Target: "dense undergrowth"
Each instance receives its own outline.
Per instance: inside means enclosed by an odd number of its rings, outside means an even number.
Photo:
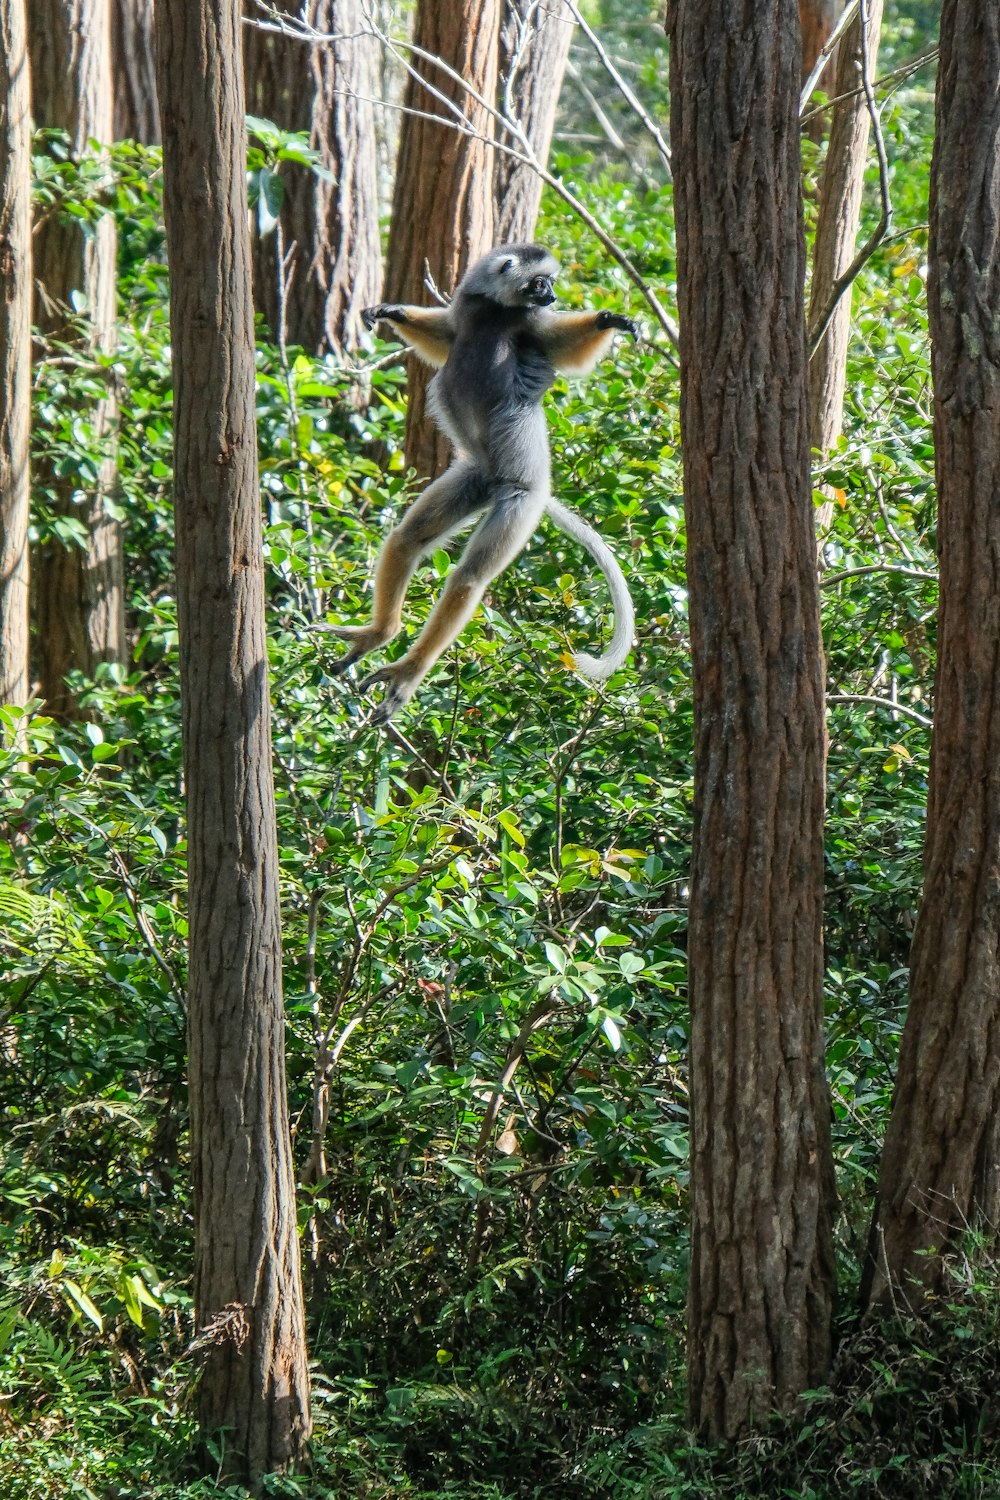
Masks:
[[[833,1385],[724,1455],[692,1446],[684,1429],[683,1321],[686,1279],[685,886],[691,801],[691,695],[685,641],[684,538],[675,363],[659,349],[622,347],[584,386],[558,387],[548,403],[558,494],[600,523],[631,575],[640,625],[636,657],[599,693],[568,671],[565,652],[601,639],[606,599],[588,561],[547,527],[503,579],[396,730],[366,728],[364,704],[330,670],[338,650],[323,624],[361,619],[379,538],[411,488],[399,457],[406,389],[400,367],[371,374],[370,405],[359,413],[349,370],[261,345],[258,413],[267,554],[291,1096],[309,1307],[316,1433],[312,1474],[274,1482],[274,1494],[467,1497],[896,1496],[935,1494],[995,1494],[996,1278],[980,1252],[950,1302],[920,1327],[852,1334],[851,1307],[905,996],[905,962],[918,888],[934,638],[934,543],[921,188],[927,116],[908,94],[893,109],[898,235],[858,285],[846,440],[818,479],[836,500],[822,552],[830,714],[827,940],[828,1052],[840,1187],[844,1343]],[[165,290],[155,159],[121,150],[118,161],[121,253],[121,505],[127,528],[133,665],[86,690],[89,723],[72,731],[6,713],[0,900],[6,982],[0,1004],[0,1274],[0,1493],[22,1500],[201,1497],[229,1493],[190,1474],[193,1366],[184,1062],[184,850],[169,480],[171,445]],[[556,163],[669,303],[675,274],[669,189],[636,186],[565,156]],[[76,393],[95,373],[60,351],[39,367],[34,440],[86,474],[88,435],[74,418]],[[538,235],[561,256],[566,300],[636,309],[634,294],[551,202]],[[512,1049],[523,1055],[492,1137],[481,1138],[490,1091]],[[409,626],[421,619],[448,563],[440,554],[413,585]],[[315,1128],[317,1058],[332,1062],[324,1126]],[[39,192],[86,192],[81,186],[40,168]],[[53,523],[36,495],[37,532]]]

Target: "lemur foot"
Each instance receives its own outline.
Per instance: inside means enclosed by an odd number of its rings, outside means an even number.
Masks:
[[[402,660],[385,666],[367,675],[357,686],[360,693],[381,682],[386,682],[388,686],[381,702],[373,711],[368,720],[369,724],[380,725],[387,723],[397,712],[409,702],[418,684],[419,679],[414,679],[410,667],[404,667]]]
[[[329,632],[338,638],[351,643],[349,650],[336,662],[329,669],[333,676],[339,676],[373,650],[384,644],[391,637],[371,626],[329,626]]]

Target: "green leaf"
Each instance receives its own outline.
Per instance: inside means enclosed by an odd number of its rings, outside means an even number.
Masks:
[[[272,232],[278,223],[284,196],[284,182],[279,174],[266,167],[262,167],[258,175],[258,221],[261,235],[264,236]]]
[[[63,1288],[70,1298],[84,1315],[95,1325],[99,1332],[104,1333],[103,1317],[91,1299],[75,1280],[64,1278],[63,1283]]]

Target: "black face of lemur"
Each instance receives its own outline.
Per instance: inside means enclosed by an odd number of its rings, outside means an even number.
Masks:
[[[539,275],[531,279],[526,289],[526,300],[533,305],[544,306],[551,304],[555,300],[556,296],[552,283],[552,276]]]

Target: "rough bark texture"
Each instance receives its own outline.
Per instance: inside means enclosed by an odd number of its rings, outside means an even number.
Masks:
[[[485,140],[472,138],[434,120],[405,114],[402,122],[388,250],[384,301],[425,304],[431,299],[424,283],[426,259],[437,288],[449,295],[466,267],[494,243],[493,152]],[[418,0],[414,42],[426,52],[442,59],[485,100],[495,100],[498,73],[500,0]],[[429,371],[410,356],[405,459],[423,476],[436,476],[448,463],[450,446],[423,413]],[[468,127],[491,140],[493,121],[467,91],[429,63],[414,56],[413,66],[437,92],[454,102]],[[454,122],[456,117],[417,79],[407,78],[403,106]]]
[[[111,452],[100,465],[97,486],[88,492],[39,461],[34,478],[55,512],[81,521],[88,535],[85,547],[49,541],[37,551],[33,581],[38,677],[49,711],[60,718],[74,715],[75,703],[65,684],[66,673],[75,668],[92,678],[100,662],[123,662],[125,655],[122,542],[120,528],[104,504],[116,485],[116,462]],[[109,0],[32,0],[28,15],[33,113],[36,126],[67,130],[73,156],[84,156],[91,138],[103,144],[112,139],[112,98]],[[67,323],[73,292],[83,292],[88,310],[87,349],[107,355],[114,347],[116,303],[116,233],[112,214],[102,215],[85,239],[76,221],[51,213],[39,222],[34,235],[35,321],[42,334],[65,340],[73,337]],[[85,413],[97,440],[109,443],[117,417],[117,401],[109,383],[107,395]]]
[[[245,176],[244,102],[238,0],[157,0],[158,86],[161,112],[174,383],[176,541],[189,874],[189,1079],[195,1203],[195,1314],[206,1341],[198,1396],[204,1435],[225,1429],[226,1476],[255,1485],[263,1473],[289,1465],[302,1453],[309,1429],[304,1321],[285,1082],[277,848],[271,758],[264,585],[254,406],[255,390],[250,254]]]
[[[695,716],[695,797],[689,939],[692,1135],[692,1252],[689,1315],[689,1387],[692,1421],[710,1439],[731,1438],[771,1406],[783,1407],[828,1374],[831,1346],[833,1176],[822,1040],[823,679],[809,466],[803,293],[804,247],[799,180],[799,24],[794,0],[760,0],[756,6],[733,7],[729,0],[679,0],[672,11],[671,88],[681,345],[681,401]]]
[[[30,216],[31,183],[28,61],[24,0],[0,0],[0,704],[24,704],[29,696],[28,611],[29,434],[31,379],[31,249]]]
[[[114,80],[114,140],[130,139],[149,146],[159,144],[160,138],[155,76],[155,56],[153,0],[112,0],[112,61]]]
[[[509,110],[524,130],[540,163],[547,163],[559,98],[575,24],[572,14],[557,0],[541,7],[533,0],[507,0],[501,28],[500,82],[501,106]],[[495,164],[495,187],[497,206],[495,238],[498,243],[532,242],[543,184],[536,172],[498,151]]]
[[[939,514],[940,600],[934,724],[925,851],[924,885],[911,954],[910,1000],[881,1172],[864,1296],[870,1306],[888,1301],[892,1287],[902,1286],[910,1302],[941,1283],[942,1257],[925,1253],[946,1248],[968,1225],[983,1221],[994,1235],[1000,1218],[997,1133],[1000,1116],[1000,502],[1000,12],[971,0],[945,0],[942,12],[935,147],[931,172],[929,305],[934,391],[934,427]]]
[[[862,31],[859,17],[838,44],[833,92],[839,102],[834,106],[828,147],[821,184],[809,308],[810,327],[825,308],[837,279],[846,272],[855,255],[870,126],[867,102],[861,91]],[[812,447],[824,455],[834,447],[842,431],[847,357],[851,316],[851,289],[842,295],[823,340],[810,363],[810,441]],[[867,50],[870,76],[874,78],[883,9],[882,0],[868,0]]]
[[[364,34],[361,0],[309,0],[304,19],[317,30],[338,38],[335,43],[315,46],[247,27],[245,65],[249,112],[271,120],[283,129],[307,133],[332,181],[289,162],[280,168],[286,191],[280,219],[285,252],[294,244],[293,275],[285,301],[286,338],[312,352],[356,348],[363,331],[359,312],[379,299],[382,281],[375,112],[370,100],[378,95],[378,43]],[[281,312],[276,232],[262,237],[254,228],[254,301],[277,338]],[[302,0],[280,0],[279,9],[296,18],[302,16]]]

